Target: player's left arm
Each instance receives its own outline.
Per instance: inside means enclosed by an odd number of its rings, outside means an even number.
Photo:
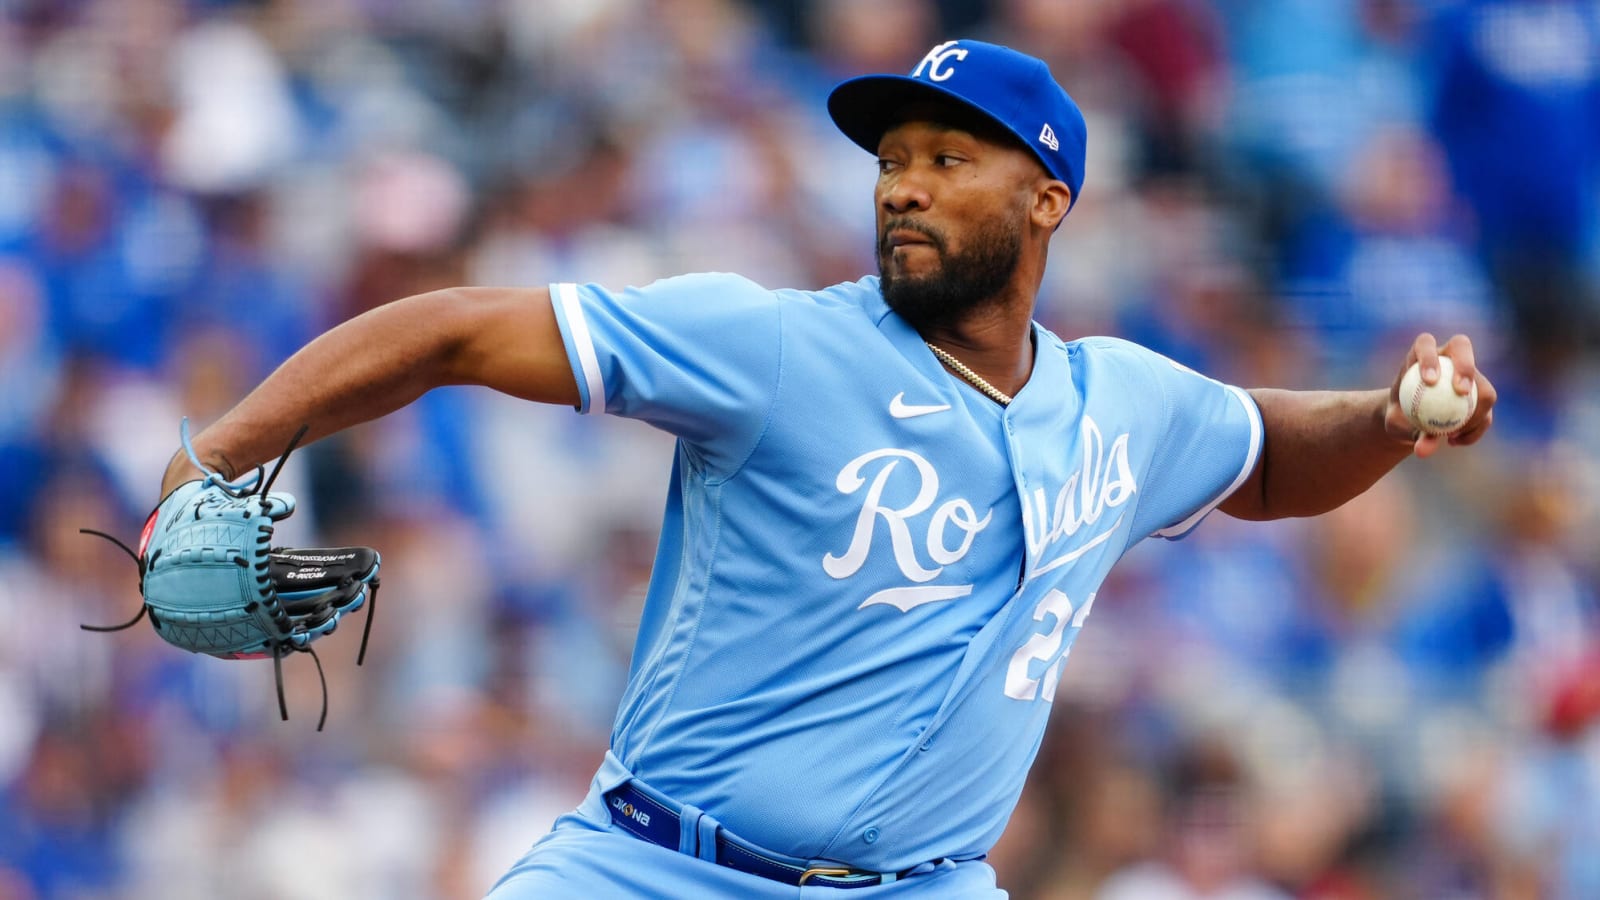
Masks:
[[[1417,336],[1388,389],[1357,392],[1250,390],[1260,410],[1265,437],[1263,449],[1254,471],[1218,508],[1231,516],[1252,520],[1317,515],[1337,507],[1360,494],[1411,454],[1429,457],[1446,441],[1455,446],[1471,445],[1481,439],[1491,425],[1497,395],[1492,383],[1477,370],[1471,340],[1459,334],[1440,347],[1430,333]],[[1420,434],[1404,414],[1398,396],[1400,378],[1412,363],[1421,363],[1425,383],[1437,382],[1439,355],[1449,355],[1456,369],[1456,392],[1466,396],[1475,380],[1478,390],[1478,405],[1462,428],[1447,437]]]

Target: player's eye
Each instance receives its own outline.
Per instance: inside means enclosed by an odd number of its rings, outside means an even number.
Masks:
[[[878,171],[880,175],[888,174],[896,167],[896,163],[892,160],[884,158],[877,159]]]
[[[936,165],[943,167],[952,167],[960,164],[965,161],[962,157],[946,153],[936,154],[934,158]]]

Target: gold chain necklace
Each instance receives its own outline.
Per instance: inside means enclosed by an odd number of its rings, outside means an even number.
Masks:
[[[995,387],[947,351],[929,342],[924,342],[939,360],[992,400],[1004,407],[1012,403],[1013,397]]]

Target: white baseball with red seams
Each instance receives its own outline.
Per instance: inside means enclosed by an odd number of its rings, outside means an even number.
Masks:
[[[1439,379],[1432,386],[1422,381],[1420,363],[1413,364],[1403,375],[1399,388],[1399,401],[1408,419],[1425,433],[1435,435],[1448,435],[1460,429],[1471,416],[1478,400],[1478,390],[1475,381],[1467,395],[1458,394],[1453,384],[1455,371],[1452,360],[1447,356],[1439,356]]]

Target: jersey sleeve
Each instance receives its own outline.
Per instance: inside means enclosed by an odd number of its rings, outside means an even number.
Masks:
[[[729,466],[737,466],[755,445],[774,401],[780,368],[780,307],[776,294],[742,277],[723,273],[680,276],[614,292],[594,284],[552,283],[549,292],[580,394],[580,413],[607,413],[646,421],[693,444],[703,455]]]
[[[1248,393],[1200,374],[1160,354],[1138,348],[1164,406],[1165,424],[1143,483],[1132,534],[1135,540],[1147,536],[1177,539],[1184,536],[1246,480],[1257,464],[1265,437],[1258,407]]]

